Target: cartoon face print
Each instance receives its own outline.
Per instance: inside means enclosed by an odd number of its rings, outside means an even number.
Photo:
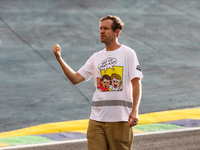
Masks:
[[[121,78],[121,76],[117,74],[112,74],[111,79],[111,84],[109,88],[113,90],[111,91],[121,91],[123,88]]]
[[[104,75],[100,80],[100,84],[96,87],[98,88],[102,91],[109,91],[109,87],[111,82],[111,79],[109,75]]]
[[[105,88],[108,88],[110,84],[110,80],[104,79],[105,80],[101,81],[101,85]]]
[[[122,91],[123,89],[123,84],[122,86],[123,80],[123,66],[118,66],[116,65],[118,62],[117,58],[112,57],[108,57],[100,62],[98,66],[99,71],[96,78],[97,89],[102,92],[107,91],[111,92],[112,91]]]
[[[112,80],[112,84],[111,85],[115,88],[119,87],[119,86],[121,82],[121,80],[119,79],[113,78]]]

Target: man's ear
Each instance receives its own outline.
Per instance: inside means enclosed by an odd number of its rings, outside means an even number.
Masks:
[[[116,29],[115,32],[116,36],[118,37],[120,33],[120,29]]]

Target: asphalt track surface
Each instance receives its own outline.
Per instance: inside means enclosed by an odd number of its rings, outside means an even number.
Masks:
[[[119,39],[120,43],[126,44],[134,49],[138,56],[144,74],[143,85],[143,95],[140,109],[140,113],[145,113],[176,109],[200,107],[200,58],[200,1],[194,0],[186,1],[188,0],[153,0],[149,1],[143,0],[138,1],[130,0],[125,1],[115,0],[105,0],[97,1],[87,0],[83,1],[73,0],[69,1],[59,0],[55,1],[51,0],[45,0],[41,1],[37,0],[0,0],[0,85],[0,132],[12,130],[45,123],[70,120],[87,119],[90,114],[90,109],[91,99],[94,91],[93,80],[74,86],[65,78],[60,68],[53,55],[52,50],[53,45],[59,42],[62,47],[62,56],[76,72],[93,53],[102,49],[104,45],[100,43],[99,36],[99,26],[98,22],[100,18],[108,14],[118,15],[125,23],[125,27]]]

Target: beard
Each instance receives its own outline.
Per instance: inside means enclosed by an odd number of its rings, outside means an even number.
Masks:
[[[103,43],[107,45],[109,45],[111,42],[112,44],[112,42],[114,38],[113,36],[108,36],[110,37],[105,37],[102,39],[101,37],[101,43]]]

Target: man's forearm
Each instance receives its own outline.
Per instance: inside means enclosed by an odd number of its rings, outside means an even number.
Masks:
[[[64,73],[67,77],[72,83],[73,84],[75,85],[76,84],[80,82],[84,81],[84,79],[81,75],[77,73],[66,63],[65,62],[61,57],[59,60],[58,58],[58,61]]]
[[[141,81],[138,77],[138,79],[133,79],[132,83],[133,93],[133,111],[134,111],[138,112],[141,99],[142,91],[142,86]]]
[[[53,49],[54,54],[62,69],[64,73],[67,77],[72,83],[73,84],[77,84],[85,80],[83,76],[82,76],[78,73],[77,73],[67,64],[65,62],[62,58],[61,55],[61,48],[59,44],[57,44],[53,47],[52,51]]]

